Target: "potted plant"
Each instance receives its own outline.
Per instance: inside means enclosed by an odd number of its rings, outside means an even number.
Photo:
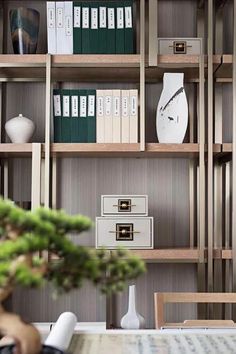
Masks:
[[[16,343],[17,353],[26,354],[35,354],[41,351],[40,335],[32,325],[24,323],[19,316],[5,311],[2,303],[13,291],[15,286],[38,287],[47,282],[51,282],[58,292],[68,292],[72,289],[81,287],[84,279],[88,279],[94,284],[98,286],[103,293],[109,293],[123,290],[126,281],[137,277],[145,271],[144,263],[124,250],[118,250],[114,252],[108,252],[104,250],[96,250],[74,244],[65,236],[69,233],[87,231],[92,225],[91,219],[82,215],[70,216],[64,212],[42,208],[32,211],[26,211],[16,206],[11,202],[0,199],[0,334],[12,337]],[[44,257],[40,257],[40,253],[45,251],[58,256],[58,260],[53,262]]]

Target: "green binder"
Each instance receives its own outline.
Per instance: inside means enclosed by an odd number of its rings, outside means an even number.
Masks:
[[[125,38],[124,19],[124,10],[123,1],[120,1],[116,3],[116,54],[124,54]]]
[[[87,90],[79,90],[79,108],[80,114],[79,118],[78,137],[78,142],[82,143],[86,143],[88,138],[88,134],[87,115]]]
[[[71,106],[70,101],[70,90],[66,89],[62,89],[64,90],[61,90],[62,100],[62,114],[61,133],[61,141],[64,143],[70,143],[71,141],[71,121],[70,110]]]
[[[90,53],[93,54],[98,54],[99,52],[99,3],[93,2],[91,2],[90,5],[90,49]]]
[[[54,121],[53,119],[54,129],[54,142],[61,142],[61,129],[62,111],[62,107],[61,90],[59,89],[54,89],[53,92],[53,113]]]
[[[70,90],[71,100],[71,141],[72,143],[76,143],[78,142],[79,134],[79,90]]]
[[[73,53],[76,54],[81,54],[82,52],[82,35],[81,31],[82,23],[81,19],[82,9],[81,10],[82,5],[81,2],[74,2],[73,5]]]
[[[125,32],[124,41],[125,39],[124,50],[125,54],[133,54],[134,52],[134,38],[133,19],[133,1],[131,0],[126,0],[122,3],[124,3],[125,15]]]
[[[82,28],[81,32],[82,38],[82,54],[90,54],[90,44],[91,46],[90,39],[90,7],[88,3],[84,3],[83,1],[82,6]]]
[[[88,105],[87,116],[87,142],[90,143],[96,142],[96,90],[87,90],[87,101]]]
[[[112,3],[108,3],[107,8],[107,52],[110,54],[116,54],[116,24],[115,20],[116,16],[115,17],[116,12],[116,8],[114,3],[110,2]]]
[[[107,8],[108,7],[104,6],[104,3],[100,3],[99,10],[99,29],[98,33],[99,33],[98,37],[99,47],[99,54],[106,54],[108,53],[107,42]]]

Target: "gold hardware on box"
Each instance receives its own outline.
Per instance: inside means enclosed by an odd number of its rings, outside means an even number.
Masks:
[[[131,199],[119,199],[118,202],[118,204],[114,204],[113,207],[118,207],[118,211],[121,212],[131,212],[131,207],[137,206],[135,204],[131,204]]]
[[[191,45],[187,45],[187,42],[185,41],[175,41],[172,43],[174,44],[168,47],[173,48],[174,54],[186,54],[187,50],[187,48],[191,48],[192,47]]]
[[[133,241],[133,237],[135,233],[136,234],[141,233],[138,231],[134,231],[133,228],[133,224],[131,223],[129,224],[123,223],[121,224],[116,224],[116,230],[114,231],[109,231],[109,233],[113,233],[116,234],[116,240],[119,241]]]

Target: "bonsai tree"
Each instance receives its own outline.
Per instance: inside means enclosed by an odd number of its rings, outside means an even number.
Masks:
[[[137,277],[145,271],[144,262],[120,249],[114,252],[108,252],[104,250],[95,250],[73,244],[66,236],[69,233],[87,231],[92,225],[91,219],[82,215],[70,216],[61,210],[57,211],[48,209],[40,208],[34,211],[26,211],[16,206],[11,202],[0,199],[0,334],[12,337],[15,341],[18,352],[22,354],[35,354],[40,352],[41,345],[39,333],[33,326],[25,323],[16,315],[5,311],[2,303],[13,291],[15,286],[38,287],[47,282],[51,282],[57,292],[68,292],[72,289],[81,287],[84,279],[88,279],[100,288],[101,292],[106,294],[123,290],[126,281]],[[41,252],[45,251],[58,256],[58,261],[54,262],[39,256]]]

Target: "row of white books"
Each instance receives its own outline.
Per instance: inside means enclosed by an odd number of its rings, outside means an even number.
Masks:
[[[96,118],[96,131],[97,143],[138,143],[138,92],[137,88],[132,90],[97,90],[96,93],[97,107]]]

